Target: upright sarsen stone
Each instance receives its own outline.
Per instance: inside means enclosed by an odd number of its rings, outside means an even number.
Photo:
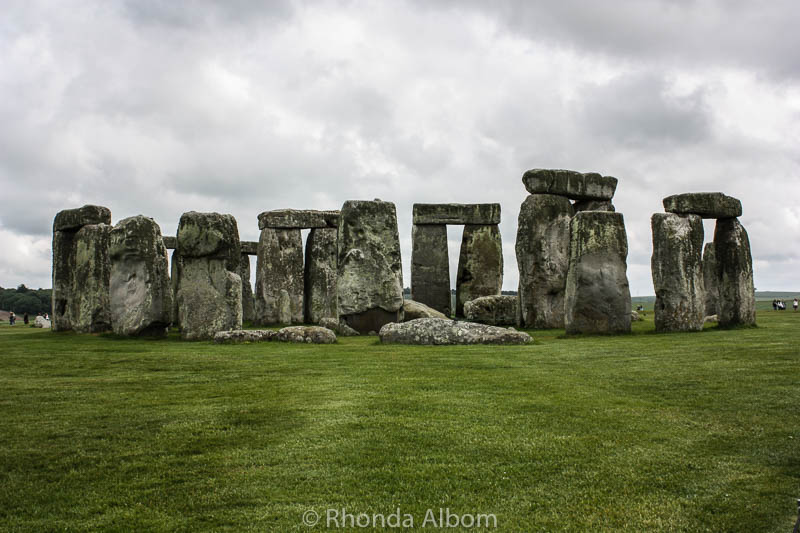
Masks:
[[[342,207],[339,221],[337,279],[338,305],[340,317],[351,327],[360,332],[379,331],[383,324],[402,320],[403,291],[402,267],[396,209],[392,202],[374,201],[346,201]]]
[[[110,248],[109,253],[111,265],[110,282],[111,321],[114,332],[119,335],[129,336],[146,335],[164,335],[171,321],[172,305],[172,289],[169,276],[167,250],[158,225],[153,219],[142,216],[135,216],[124,219],[116,224],[110,234]]]
[[[457,274],[456,297],[456,316],[464,317],[463,307],[466,302],[482,296],[500,295],[503,277],[503,260],[501,236],[497,225],[465,225],[461,243]]]
[[[564,298],[567,274],[569,266],[570,222],[573,215],[573,207],[567,198],[554,195],[537,194],[528,196],[521,206],[518,221],[517,239],[515,248],[519,272],[519,300],[521,325],[525,327],[540,328],[564,328]]]
[[[239,273],[242,283],[242,316],[243,322],[254,322],[255,318],[255,301],[251,281],[251,275],[250,254],[243,251],[241,255]]]
[[[412,230],[411,290],[413,300],[428,306],[442,313],[447,317],[451,316],[451,296],[448,249],[447,225],[426,225],[414,224]]]
[[[718,285],[716,256],[713,241],[705,244],[703,255],[703,277],[705,293],[705,316],[717,315],[718,311],[719,290]]]
[[[303,243],[300,229],[282,229],[265,227],[261,232],[258,249],[256,277],[256,322],[261,325],[303,323],[303,293],[304,289],[303,250]]]
[[[631,300],[626,270],[627,240],[623,216],[619,213],[600,211],[584,211],[576,214],[571,223],[570,261],[565,294],[565,325],[567,334],[584,333],[624,333],[630,331],[631,317]]]
[[[696,215],[680,215],[669,213],[655,213],[651,219],[653,246],[653,253],[651,261],[652,278],[656,296],[654,311],[656,332],[677,332],[702,330],[705,316],[705,296],[703,275],[702,254],[704,235],[702,218]]]
[[[749,239],[746,231],[737,218],[717,219],[715,231],[714,242],[717,269],[718,292],[719,296],[718,305],[719,326],[724,327],[743,325],[755,325],[756,321],[752,260]]]
[[[332,318],[338,321],[337,300],[337,284],[338,228],[315,228],[310,230],[306,243],[305,256],[305,274],[304,278],[305,284],[304,298],[305,320],[310,323],[317,324],[324,318]]]
[[[67,331],[72,330],[71,304],[73,299],[73,289],[75,262],[75,232],[63,231],[54,231],[53,235],[52,250],[52,331]]]
[[[75,247],[73,281],[73,293],[71,314],[72,330],[81,333],[93,333],[111,330],[111,318],[109,288],[110,274],[109,250],[111,226],[103,223],[84,226],[75,234]]]

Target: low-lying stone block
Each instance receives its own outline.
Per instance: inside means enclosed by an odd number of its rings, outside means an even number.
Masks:
[[[491,325],[504,326],[518,325],[519,305],[519,300],[517,296],[507,295],[495,295],[480,297],[464,303],[464,315],[467,320]]]
[[[39,328],[51,328],[51,322],[43,317],[44,316],[36,316],[34,322],[34,327]]]
[[[336,336],[334,332],[327,328],[319,326],[291,326],[280,329],[274,339],[283,342],[301,343],[322,344],[331,344],[336,342]]]
[[[424,225],[453,225],[476,224],[484,225],[499,224],[501,220],[501,207],[499,203],[476,204],[458,204],[454,203],[440,204],[422,204],[418,203],[413,205],[413,223]]]
[[[742,206],[740,200],[723,194],[719,192],[703,192],[701,193],[687,193],[669,196],[663,199],[663,205],[666,212],[681,214],[694,214],[706,219],[716,219],[735,218],[742,215]]]
[[[304,229],[334,227],[338,227],[339,211],[298,210],[292,209],[281,209],[263,212],[258,215],[259,229],[271,228],[282,229]]]
[[[529,193],[534,194],[551,194],[568,197],[573,200],[612,200],[616,189],[618,180],[613,177],[601,175],[597,173],[582,173],[570,170],[550,169],[532,169],[524,173],[522,180]]]
[[[483,344],[514,345],[531,343],[533,339],[526,333],[500,327],[475,323],[436,318],[421,318],[407,322],[385,324],[378,333],[382,343],[393,344],[426,345],[464,345]]]
[[[266,342],[271,340],[277,336],[278,332],[273,330],[230,330],[217,332],[214,336],[214,342],[218,344],[232,344],[247,343]]]
[[[359,332],[348,326],[344,321],[329,317],[325,317],[320,320],[319,325],[330,330],[335,332],[339,336],[360,336]]]
[[[404,321],[408,321],[420,318],[449,318],[444,314],[422,303],[412,300],[405,299],[403,305]]]
[[[104,224],[111,225],[111,214],[110,209],[102,206],[90,205],[85,205],[79,208],[63,210],[58,212],[54,220],[53,231],[75,231],[86,225]]]

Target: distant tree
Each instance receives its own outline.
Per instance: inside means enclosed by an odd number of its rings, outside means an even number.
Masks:
[[[20,293],[26,293],[30,290],[23,284],[20,284],[17,288],[17,292]]]

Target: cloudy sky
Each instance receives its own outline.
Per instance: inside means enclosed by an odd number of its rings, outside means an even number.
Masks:
[[[397,204],[406,286],[409,282],[411,211],[413,202],[501,202],[506,289],[517,287],[514,247],[518,209],[526,194],[520,178],[528,168],[561,168],[598,172],[620,178],[615,203],[625,217],[629,241],[629,276],[633,295],[652,295],[650,214],[662,210],[662,197],[687,191],[720,191],[741,198],[753,251],[758,290],[800,290],[800,36],[798,1],[637,0],[600,2],[527,0],[466,1],[258,1],[84,0],[64,1],[4,0],[0,28],[0,286],[50,287],[51,222],[57,210],[93,203],[110,207],[115,221],[141,213],[156,218],[165,234],[174,234],[182,211],[224,211],[236,215],[243,240],[258,240],[257,214],[282,207],[336,209],[346,200],[380,198]],[[453,271],[460,242],[459,227],[449,232]],[[705,239],[713,237],[713,224],[708,223]]]

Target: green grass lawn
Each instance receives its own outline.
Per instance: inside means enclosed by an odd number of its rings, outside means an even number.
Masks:
[[[0,326],[0,531],[88,530],[149,531],[325,531],[325,510],[345,508],[349,514],[410,514],[419,530],[428,509],[448,508],[457,515],[495,514],[499,531],[693,531],[790,532],[797,516],[795,498],[800,497],[800,359],[800,313],[759,311],[759,328],[727,331],[710,328],[700,333],[654,335],[651,312],[628,336],[562,338],[562,331],[533,332],[537,342],[531,346],[439,347],[381,346],[375,338],[342,338],[336,346],[265,344],[235,346],[180,342],[174,334],[167,340],[146,341],[56,333],[20,326]],[[314,529],[303,525],[301,516],[310,509],[323,517]]]

